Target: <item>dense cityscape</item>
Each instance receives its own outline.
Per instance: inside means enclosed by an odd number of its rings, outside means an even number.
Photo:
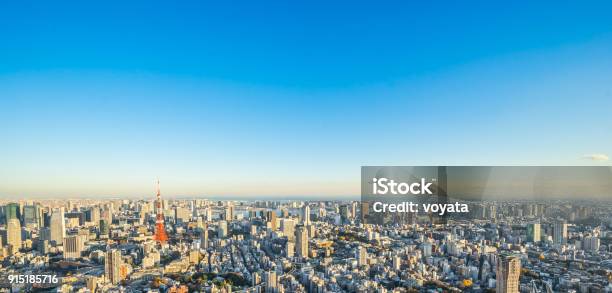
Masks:
[[[612,205],[608,202],[573,201],[507,201],[470,203],[470,215],[461,218],[449,218],[445,224],[431,224],[425,215],[416,216],[408,223],[382,226],[368,223],[359,201],[246,201],[191,199],[163,199],[159,196],[148,199],[6,200],[2,204],[0,292],[463,292],[611,292],[612,263],[611,252]]]

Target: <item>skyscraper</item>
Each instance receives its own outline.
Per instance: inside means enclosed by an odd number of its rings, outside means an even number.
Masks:
[[[367,265],[367,251],[365,247],[361,246],[359,246],[359,247],[357,250],[357,254],[356,256],[358,261],[358,265],[360,266]]]
[[[264,292],[277,292],[278,289],[276,288],[278,287],[277,280],[277,276],[275,271],[266,271],[264,275],[264,280],[266,283],[266,291]]]
[[[55,245],[59,245],[62,243],[65,236],[65,230],[64,207],[57,209],[55,209],[52,211],[50,227],[50,241]]]
[[[16,219],[20,220],[20,207],[18,203],[8,203],[4,208],[5,219],[5,223],[9,224],[8,223],[10,219]]]
[[[267,216],[266,214],[267,222],[272,231],[275,231],[277,228],[277,216],[275,211],[273,210],[269,210],[271,211],[267,211]]]
[[[69,236],[64,238],[63,243],[63,255],[64,259],[76,259],[81,257],[81,253],[84,248],[84,240],[83,236],[79,235],[75,235],[73,236]]]
[[[100,221],[100,210],[96,205],[95,207],[91,207],[87,212],[88,217],[87,221],[91,222],[94,226],[98,226]]]
[[[528,224],[527,229],[527,241],[535,243],[540,242],[541,236],[541,227],[539,223],[531,223],[533,224]]]
[[[21,228],[20,221],[16,218],[10,218],[7,223],[7,245],[11,245],[12,249],[11,253],[14,253],[21,249],[22,243],[21,232]]]
[[[120,272],[122,261],[121,254],[120,250],[113,249],[106,252],[105,261],[105,276],[107,281],[113,284],[117,284],[121,281],[121,277]]]
[[[567,224],[564,220],[558,219],[560,220],[555,221],[553,228],[553,242],[556,244],[566,244],[567,242]]]
[[[285,253],[287,258],[290,258],[294,256],[295,249],[295,245],[293,242],[289,241],[286,242]]]
[[[24,206],[24,210],[23,217],[24,226],[31,226],[42,227],[43,222],[42,217],[42,210],[39,205],[35,204],[37,205],[28,205]]]
[[[207,249],[208,247],[208,228],[207,224],[203,224],[202,233],[201,231],[200,240],[200,248],[203,249]]]
[[[283,233],[287,237],[289,241],[295,241],[295,226],[296,222],[294,220],[290,219],[281,219],[280,228]]]
[[[519,281],[521,266],[520,258],[518,256],[510,254],[500,254],[498,260],[496,270],[496,293],[519,293]]]
[[[218,227],[217,234],[219,238],[224,238],[228,236],[228,226],[227,221],[219,221]]]
[[[307,228],[303,226],[299,226],[296,231],[296,247],[295,245],[296,252],[296,256],[304,258],[308,258],[308,233]]]
[[[234,208],[231,204],[227,204],[229,205],[225,207],[224,212],[224,220],[227,221],[232,221],[234,216],[233,214]]]
[[[310,208],[307,202],[305,204],[302,211],[302,224],[305,226],[310,225]]]

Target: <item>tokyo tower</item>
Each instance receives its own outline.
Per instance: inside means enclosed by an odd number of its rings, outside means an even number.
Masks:
[[[168,237],[165,230],[163,210],[159,184],[159,180],[157,180],[157,189],[156,204],[155,202],[156,208],[156,217],[155,236],[155,240],[161,243],[167,242],[168,238]]]

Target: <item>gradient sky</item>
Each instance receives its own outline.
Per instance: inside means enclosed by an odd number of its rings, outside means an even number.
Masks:
[[[360,165],[608,165],[606,158],[612,151],[612,2],[557,1],[496,3],[490,1],[414,2],[304,1],[245,1],[115,2],[10,1],[0,5],[0,198],[153,195],[155,178],[159,177],[165,195],[237,195],[244,196],[359,195]]]

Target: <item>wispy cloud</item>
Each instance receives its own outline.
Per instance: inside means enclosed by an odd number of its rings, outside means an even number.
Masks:
[[[588,154],[590,155],[585,155],[584,154],[583,159],[586,159],[594,161],[607,161],[609,160],[609,156],[605,154]]]

